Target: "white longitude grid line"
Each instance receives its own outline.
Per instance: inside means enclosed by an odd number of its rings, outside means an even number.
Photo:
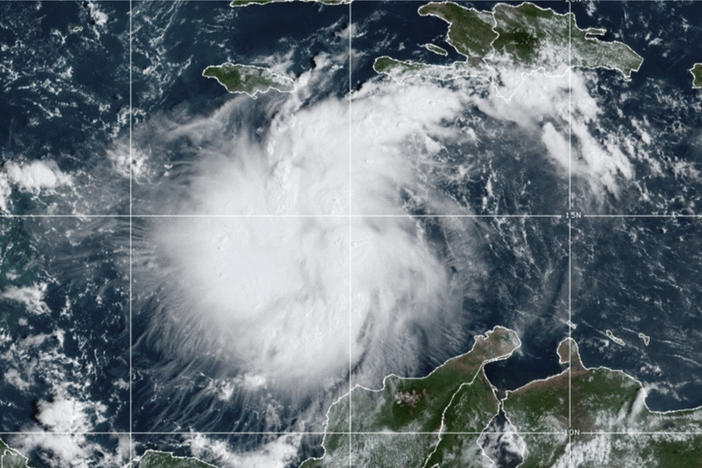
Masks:
[[[572,369],[573,365],[572,344],[572,245],[572,216],[573,212],[572,207],[572,72],[572,24],[574,21],[572,10],[572,4],[571,0],[567,0],[568,6],[568,13],[567,17],[568,25],[568,211],[568,317],[568,403],[568,464],[572,465],[573,461],[572,454]]]
[[[129,281],[129,303],[128,307],[129,313],[129,462],[130,466],[134,459],[133,424],[133,317],[132,311],[133,305],[133,190],[133,141],[132,137],[133,121],[133,65],[132,61],[133,57],[133,1],[129,0],[129,273],[128,277]]]
[[[348,271],[348,305],[348,331],[347,335],[348,341],[348,426],[348,459],[349,467],[351,468],[353,459],[352,454],[353,431],[352,420],[352,377],[353,335],[352,331],[353,321],[353,312],[352,257],[352,214],[353,210],[352,181],[352,92],[352,66],[353,58],[352,49],[353,25],[352,6],[353,2],[349,2],[348,7],[348,123],[348,213],[347,211],[348,219],[348,263],[347,267]]]
[[[398,436],[405,435],[469,435],[492,434],[554,435],[563,435],[564,431],[459,431],[455,432],[433,431],[426,432],[412,431],[393,432],[353,431],[352,420],[351,378],[353,341],[352,332],[352,220],[367,218],[404,218],[409,219],[456,218],[513,219],[568,219],[568,313],[569,361],[572,353],[572,222],[574,214],[572,200],[572,95],[572,2],[568,0],[568,25],[569,30],[568,53],[568,211],[567,215],[559,214],[371,214],[356,215],[352,213],[352,57],[352,3],[378,0],[354,0],[348,4],[349,28],[348,48],[349,58],[348,85],[349,112],[348,117],[348,150],[349,188],[348,213],[344,215],[324,214],[190,214],[167,213],[163,214],[134,213],[133,206],[133,69],[133,0],[129,0],[129,189],[129,214],[21,214],[1,213],[0,219],[128,219],[129,225],[129,287],[128,291],[129,345],[129,431],[73,431],[69,432],[17,431],[0,431],[0,435],[51,435],[62,436],[95,435],[129,436],[130,464],[134,459],[134,444],[133,439],[135,435],[186,436],[201,435],[238,436],[295,435],[300,436],[349,435],[349,464],[352,464],[352,435]],[[133,431],[133,318],[133,219],[159,219],[187,218],[282,218],[346,218],[348,222],[348,253],[349,361],[348,365],[349,403],[349,431]],[[578,217],[596,219],[655,219],[702,218],[702,213],[628,213],[592,214],[578,213]],[[665,435],[702,435],[702,431],[591,431],[576,432],[582,435],[604,436],[609,435],[648,436]],[[572,426],[572,361],[568,370],[568,428],[566,432],[568,439],[569,460],[572,465],[572,437],[574,433]],[[425,3],[429,0],[394,0],[406,2]],[[222,0],[189,0],[193,2],[218,2]],[[151,0],[171,3],[174,0]],[[70,0],[48,0],[57,3]],[[472,0],[477,3],[494,0]],[[32,2],[36,0],[16,0],[22,2]]]

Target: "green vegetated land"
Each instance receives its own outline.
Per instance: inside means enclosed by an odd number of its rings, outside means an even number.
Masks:
[[[451,359],[424,378],[403,378],[393,375],[386,377],[382,389],[376,390],[357,387],[330,408],[324,441],[325,455],[320,458],[307,460],[302,466],[306,468],[351,466],[419,466],[430,457],[438,461],[452,457],[457,449],[466,444],[477,455],[480,451],[476,442],[479,434],[498,410],[499,402],[483,371],[484,365],[489,362],[507,358],[520,344],[516,332],[498,327],[477,338],[472,350],[461,356]],[[476,432],[475,437],[456,440],[440,435],[448,428],[458,428],[463,431]],[[424,433],[417,435],[408,433]]]
[[[523,468],[569,466],[572,459],[578,467],[621,466],[681,467],[697,466],[702,458],[702,408],[662,413],[649,410],[645,403],[645,392],[639,382],[622,372],[606,368],[587,368],[582,364],[576,342],[567,339],[559,344],[557,352],[565,369],[560,373],[545,379],[533,381],[507,394],[501,401],[483,371],[487,363],[508,358],[521,344],[515,331],[497,327],[477,339],[471,351],[448,361],[423,378],[385,377],[383,388],[375,390],[357,387],[330,406],[323,444],[325,452],[323,457],[307,459],[300,467],[312,468],[359,466],[390,467],[402,466],[463,468],[489,466],[491,462],[478,444],[482,433],[501,408],[525,444]],[[195,458],[177,457],[169,453],[149,450],[130,464],[128,468],[209,468],[213,466]],[[27,468],[26,458],[0,441],[0,454],[3,468]]]
[[[474,69],[504,65],[521,65],[527,67],[556,68],[563,65],[569,65],[590,68],[604,68],[616,70],[626,77],[639,69],[643,59],[625,43],[614,41],[603,41],[597,38],[606,31],[596,28],[580,29],[573,14],[560,14],[551,9],[543,9],[531,3],[516,5],[500,3],[488,11],[465,7],[451,2],[432,2],[419,7],[418,13],[423,16],[434,16],[449,24],[447,42],[459,53],[466,57],[465,64]],[[404,69],[394,66],[392,72],[413,71],[417,69]],[[387,73],[390,69],[381,67],[374,68],[379,73]]]
[[[1,439],[0,442],[0,465],[3,468],[27,468],[27,458],[22,455],[16,451],[7,446]]]
[[[694,466],[702,457],[702,409],[663,413],[649,411],[645,403],[645,392],[640,383],[623,372],[604,368],[587,369],[582,365],[576,342],[566,340],[561,343],[558,350],[562,362],[570,362],[570,369],[548,379],[532,382],[508,394],[504,401],[504,410],[518,432],[561,432],[563,435],[548,435],[528,434],[522,436],[528,448],[523,467],[550,466],[571,458],[581,461],[579,466],[622,466],[624,459],[631,466]],[[568,426],[569,410],[569,371],[570,375],[570,402],[571,427]],[[571,435],[569,448],[567,432],[570,428]],[[568,349],[572,350],[572,358],[568,360]]]
[[[314,2],[323,4],[328,5],[334,5],[347,4],[351,2],[351,0],[234,0],[230,2],[230,7],[243,7],[253,5],[264,5],[272,3],[283,3],[296,1],[309,2]]]
[[[423,47],[432,52],[438,55],[444,56],[448,56],[448,52],[443,48],[435,44],[429,43],[425,43],[427,44],[423,44]]]
[[[391,73],[396,70],[403,71],[409,71],[425,69],[427,67],[420,63],[412,61],[404,61],[395,59],[388,56],[382,56],[375,59],[373,67],[377,73]]]
[[[283,75],[275,73],[265,68],[249,65],[226,63],[221,65],[209,66],[204,69],[202,75],[209,78],[215,79],[231,93],[237,93],[246,94],[255,98],[258,94],[273,90],[281,92],[291,92],[294,88],[294,84],[293,80]]]
[[[575,341],[564,340],[557,350],[563,364],[573,367],[549,378],[534,381],[508,394],[502,401],[504,412],[526,444],[523,467],[568,466],[567,460],[575,460],[580,467],[617,466],[696,466],[702,456],[702,409],[663,413],[652,412],[644,405],[645,393],[639,382],[619,371],[604,368],[586,369],[581,362]],[[353,466],[386,466],[465,467],[486,465],[485,455],[478,444],[479,435],[451,434],[457,432],[481,432],[498,412],[500,403],[483,371],[483,364],[492,360],[506,358],[518,345],[516,334],[510,330],[498,328],[479,340],[472,351],[447,363],[423,379],[404,379],[394,376],[388,377],[381,392],[357,388],[351,393],[353,433],[361,431],[384,432],[378,435],[335,434],[324,437],[325,454],[322,458],[309,460],[302,465],[306,468],[348,466],[350,442]],[[348,432],[349,396],[331,406],[327,432]],[[402,434],[407,431],[436,432],[436,436]],[[569,423],[569,372],[571,381],[571,427]]]
[[[421,16],[436,16],[450,24],[447,41],[458,52],[467,57],[469,62],[477,64],[481,60],[493,52],[492,43],[498,36],[497,32],[493,31],[493,18],[492,13],[485,11],[480,11],[473,8],[466,8],[454,3],[430,3],[420,7],[418,11]]]
[[[698,88],[702,88],[702,63],[695,63],[690,71],[693,76],[693,88],[697,89]]]

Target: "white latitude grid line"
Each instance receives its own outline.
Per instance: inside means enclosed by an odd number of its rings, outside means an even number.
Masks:
[[[500,434],[539,435],[566,435],[568,431],[508,431],[436,431],[432,432],[408,431],[389,432],[385,431],[275,431],[222,431],[132,431],[77,431],[73,432],[51,431],[0,431],[0,436],[9,435],[73,436],[102,435],[118,436],[126,435],[194,436],[201,435],[250,436],[255,435],[278,435],[282,436],[291,435],[303,436],[338,435],[371,435],[384,436],[421,435],[467,435]],[[702,435],[702,430],[698,431],[633,431],[581,431],[579,435],[593,435],[597,436],[614,435],[645,436]]]
[[[440,218],[483,218],[487,219],[514,218],[518,219],[522,218],[561,219],[567,216],[562,214],[531,214],[485,213],[443,214],[439,213],[429,214],[413,214],[409,213],[381,214],[377,213],[361,214],[330,214],[326,213],[314,214],[226,214],[208,214],[188,213],[156,214],[83,214],[79,213],[69,214],[17,214],[5,213],[0,215],[0,219],[50,219],[54,218],[77,219],[167,219],[192,218],[196,219],[217,218],[226,219],[249,218],[272,219],[280,218],[285,219],[318,218],[342,219],[387,218],[423,219]],[[582,213],[582,218],[613,218],[676,219],[691,219],[702,218],[702,214],[684,214],[680,213],[644,214],[613,213],[607,214],[590,214]]]
[[[268,431],[254,432],[240,431],[218,432],[196,431],[181,432],[175,431],[133,431],[132,366],[132,306],[133,218],[335,218],[344,217],[349,219],[349,293],[351,289],[350,277],[351,267],[351,219],[360,218],[564,218],[559,214],[426,214],[422,215],[400,214],[382,214],[352,215],[351,210],[351,96],[352,27],[351,18],[352,1],[349,5],[349,213],[345,215],[312,214],[308,215],[298,214],[283,215],[265,214],[258,215],[234,214],[213,215],[205,214],[133,214],[133,146],[132,142],[133,116],[132,70],[133,2],[129,1],[129,214],[0,214],[0,218],[23,218],[27,219],[56,218],[86,219],[97,218],[127,218],[129,222],[129,426],[129,432],[112,431],[108,432],[88,431],[62,432],[0,431],[0,435],[49,435],[64,436],[87,435],[129,435],[130,462],[134,459],[133,435],[195,435],[200,434],[223,435],[315,435],[338,434],[349,435],[349,462],[351,462],[351,435],[435,435],[439,432],[398,432],[392,433],[363,431],[353,432],[351,421],[351,398],[349,397],[349,432],[319,431]],[[572,210],[572,145],[572,50],[572,23],[569,16],[569,74],[569,91],[568,208]],[[582,218],[660,218],[664,219],[687,218],[702,218],[702,214],[677,214],[613,213],[609,214],[582,214]],[[580,433],[586,435],[626,435],[630,436],[647,435],[702,435],[702,431],[594,431]],[[564,435],[564,431],[481,431],[477,432],[440,432],[452,435],[509,434]],[[571,297],[571,235],[572,221],[569,214],[568,219],[569,242],[568,265],[568,315],[572,318]],[[570,460],[572,464],[571,435],[571,372],[569,367],[569,427],[567,431]],[[349,391],[351,388],[351,354],[349,354]],[[351,350],[351,328],[349,327],[349,353]],[[567,0],[569,15],[572,10],[571,2]],[[349,326],[353,317],[349,308]],[[568,336],[572,337],[572,329],[569,325]],[[423,2],[428,0],[401,0]],[[211,0],[190,0],[195,1],[215,1]],[[569,340],[569,353],[572,344]],[[50,0],[59,2],[69,0]],[[352,302],[349,294],[349,306]]]
[[[187,0],[187,3],[227,3],[231,0]],[[397,3],[427,3],[431,0],[389,0],[390,3],[394,2]],[[175,3],[177,0],[138,0],[142,1],[158,3]],[[52,3],[72,3],[76,0],[44,0],[45,2]],[[379,3],[383,0],[351,0],[355,3]],[[12,0],[12,3],[35,3],[37,0]],[[471,0],[471,2],[484,3],[496,3],[495,0]],[[660,0],[633,0],[638,3],[653,3]],[[611,3],[624,3],[626,0],[603,0],[604,2]],[[521,3],[521,1],[509,0],[511,3],[516,4]],[[558,3],[559,0],[545,0],[551,3]],[[121,2],[125,2],[128,0],[112,0],[118,3]],[[672,3],[676,0],[663,0],[665,2]],[[465,0],[454,0],[460,3],[465,3]]]

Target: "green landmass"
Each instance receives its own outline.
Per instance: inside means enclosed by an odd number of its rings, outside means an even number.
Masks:
[[[509,56],[519,62],[533,64],[545,60],[549,61],[568,60],[569,34],[571,50],[571,65],[589,68],[608,68],[617,70],[627,77],[639,69],[643,59],[628,46],[620,42],[601,41],[595,37],[604,33],[603,29],[581,29],[577,26],[574,14],[559,14],[550,9],[542,9],[530,3],[524,3],[518,6],[499,4],[493,8],[493,15],[496,22],[495,31],[499,34],[493,45],[497,52]]]
[[[581,361],[577,344],[571,339],[562,340],[556,351],[565,370],[551,377],[530,382],[499,399],[484,370],[487,363],[508,358],[521,344],[515,331],[498,326],[477,339],[468,353],[449,360],[426,376],[419,378],[385,377],[382,388],[375,390],[357,386],[330,407],[323,444],[325,452],[322,457],[305,460],[301,466],[307,468],[362,466],[385,467],[406,466],[429,467],[480,467],[493,465],[480,446],[480,435],[501,409],[525,444],[521,468],[572,466],[583,468],[626,466],[667,467],[698,467],[702,458],[702,408],[668,412],[652,412],[645,403],[646,393],[640,382],[622,372],[603,367],[587,369]],[[129,464],[127,468],[214,468],[209,464],[192,457],[178,457],[166,452],[149,450]],[[27,468],[27,458],[0,441],[0,460],[2,468]]]
[[[509,393],[500,402],[484,372],[485,362],[506,358],[520,345],[516,334],[508,329],[498,328],[480,338],[470,352],[449,361],[424,378],[406,379],[392,375],[385,379],[383,389],[373,390],[358,387],[330,407],[323,457],[304,461],[303,468],[358,466],[482,467],[493,464],[478,445],[480,434],[501,408],[525,444],[524,460],[520,467],[572,466],[585,467],[617,466],[686,467],[698,466],[702,456],[702,408],[664,413],[649,410],[645,403],[646,392],[639,382],[622,372],[606,368],[588,369],[582,364],[576,342],[568,339],[559,344],[557,352],[565,371],[546,379],[536,380]]]
[[[357,466],[422,466],[427,459],[443,460],[458,456],[463,445],[469,446],[471,453],[480,453],[476,439],[498,410],[499,402],[483,371],[484,365],[490,362],[507,358],[521,345],[515,332],[501,327],[497,327],[485,335],[477,337],[472,351],[448,361],[424,378],[403,378],[393,375],[386,377],[382,389],[376,390],[358,387],[332,405],[329,411],[326,432],[323,443],[325,454],[320,458],[308,460],[302,464],[305,468],[318,467]],[[476,432],[475,436],[458,440],[442,435],[450,428]]]
[[[622,372],[605,368],[588,369],[582,365],[576,342],[564,339],[557,350],[562,362],[569,364],[569,369],[547,379],[534,381],[508,394],[503,403],[504,412],[514,426],[522,435],[527,447],[527,455],[522,466],[526,468],[557,465],[566,461],[571,455],[580,462],[578,466],[621,466],[624,461],[632,466],[693,466],[702,459],[702,409],[660,413],[649,410],[645,403],[646,393],[639,382]],[[570,427],[569,422],[569,379],[570,383]],[[552,434],[533,434],[537,432],[547,432]]]
[[[518,5],[499,3],[490,10],[479,10],[450,2],[432,2],[419,7],[418,13],[423,16],[434,16],[448,23],[447,41],[457,52],[466,57],[463,65],[472,69],[495,68],[504,65],[515,65],[527,68],[546,68],[555,69],[562,66],[574,66],[586,68],[604,68],[618,71],[628,79],[640,66],[644,59],[624,43],[615,41],[604,41],[598,38],[606,32],[600,28],[579,28],[576,23],[575,15],[571,13],[560,14],[551,9],[544,9],[527,2]]]
[[[323,4],[328,5],[338,5],[351,3],[352,0],[234,0],[230,2],[230,6],[234,8],[239,7],[244,7],[252,5],[264,5],[272,3],[286,3],[295,1],[310,2],[314,2]]]
[[[451,2],[441,3],[433,2],[422,6],[418,9],[418,13],[423,16],[435,16],[449,23],[449,29],[446,41],[459,53],[467,57],[469,62],[477,64],[492,52],[492,43],[498,36],[493,29],[493,18],[491,12],[479,11],[474,8],[467,8]]]
[[[390,75],[396,75],[408,72],[423,70],[427,68],[427,66],[423,64],[409,60],[403,61],[394,59],[388,56],[382,56],[376,58],[373,65],[373,69],[378,73],[382,73]]]
[[[692,73],[693,79],[693,89],[698,89],[702,88],[702,63],[695,63],[690,70],[691,75]]]
[[[294,82],[290,78],[273,72],[265,68],[249,65],[225,63],[225,64],[214,66],[209,66],[204,69],[202,75],[208,78],[215,79],[231,93],[237,93],[246,94],[254,98],[259,94],[273,90],[281,92],[291,92],[294,88]]]
[[[458,76],[464,76],[467,72],[466,68],[460,65],[460,62],[455,62],[445,65],[440,65],[428,64],[411,60],[398,60],[388,56],[382,56],[376,58],[373,65],[373,69],[377,73],[386,75],[400,81],[409,76],[421,75],[424,73],[430,73],[436,76],[440,70],[442,79],[450,80]]]
[[[470,384],[462,386],[444,413],[444,425],[441,437],[435,449],[426,459],[425,466],[446,466],[479,467],[492,466],[492,462],[485,456],[478,442],[481,433],[499,410],[499,401],[495,395],[493,388],[482,369],[477,379]],[[475,434],[453,434],[457,432],[470,432]]]
[[[3,468],[28,468],[27,462],[27,458],[8,446],[0,439],[0,466]]]
[[[448,56],[448,52],[443,48],[437,45],[430,43],[425,43],[427,44],[423,44],[423,47],[428,50],[438,55],[444,56]]]
[[[191,457],[179,457],[167,452],[147,450],[138,460],[130,464],[128,468],[217,468],[212,465]]]

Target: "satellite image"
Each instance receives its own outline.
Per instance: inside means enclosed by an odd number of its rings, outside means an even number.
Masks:
[[[702,467],[702,1],[559,0],[527,2],[395,0],[161,0],[85,1],[7,0],[0,9],[0,468],[305,468],[338,467],[497,468]]]

